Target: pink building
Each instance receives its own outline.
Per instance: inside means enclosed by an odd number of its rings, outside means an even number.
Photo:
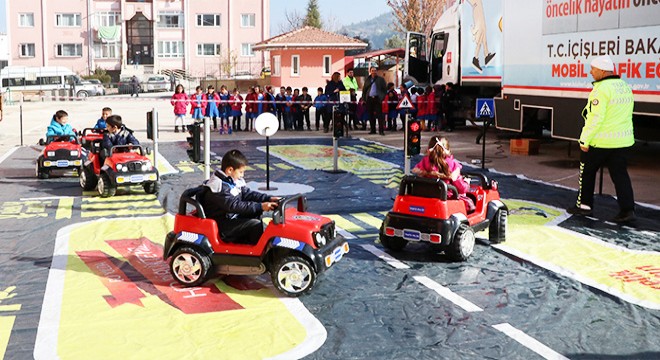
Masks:
[[[211,1],[193,0],[7,0],[7,18],[10,56],[8,65],[29,66],[66,66],[82,74],[88,74],[98,67],[117,73],[157,73],[163,70],[182,70],[191,76],[199,77],[208,76],[216,77],[243,74],[258,75],[266,62],[267,54],[253,52],[253,45],[269,37],[270,0],[215,0]]]
[[[276,87],[282,86],[301,87],[305,86],[324,87],[327,79],[329,80],[333,72],[338,71],[344,77],[345,55],[345,50],[366,48],[368,44],[353,38],[325,31],[312,27],[305,27],[265,40],[255,45],[254,50],[270,51],[271,79],[271,84]]]

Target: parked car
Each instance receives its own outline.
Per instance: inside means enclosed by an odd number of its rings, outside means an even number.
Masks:
[[[270,67],[263,67],[261,71],[260,77],[263,79],[263,78],[270,77],[271,75],[271,71]]]
[[[89,94],[92,96],[101,96],[106,94],[106,92],[105,88],[99,79],[89,79],[87,80],[82,81],[83,84],[88,84],[94,87],[96,91]]]
[[[124,76],[122,77],[121,77],[119,82],[118,85],[118,93],[121,94],[130,94],[132,93],[132,89],[131,80],[132,76]],[[140,87],[139,92],[142,92],[142,87],[140,84]]]
[[[146,92],[169,91],[170,85],[169,78],[165,76],[161,75],[155,75],[149,77],[146,82],[144,86]]]

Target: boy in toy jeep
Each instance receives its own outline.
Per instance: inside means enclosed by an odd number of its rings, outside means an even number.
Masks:
[[[429,140],[428,153],[412,170],[413,173],[419,176],[431,178],[438,178],[442,179],[447,183],[455,186],[459,193],[458,196],[465,204],[467,212],[474,211],[475,206],[473,202],[466,194],[470,187],[468,182],[461,175],[462,164],[456,161],[451,153],[449,142],[445,137],[434,136]]]
[[[102,112],[101,118],[98,119],[96,124],[93,129],[106,129],[107,126],[106,123],[107,118],[112,115],[112,109],[108,107],[103,107]]]
[[[113,146],[120,145],[126,145],[130,144],[135,145],[139,145],[139,141],[133,136],[133,131],[127,128],[123,125],[121,116],[117,115],[113,115],[106,118],[107,132],[105,132],[103,137],[102,148],[110,152]]]
[[[277,206],[278,197],[272,197],[266,194],[250,190],[243,179],[248,162],[247,158],[239,150],[230,150],[222,157],[221,170],[216,170],[212,176],[204,183],[204,189],[198,198],[208,218],[214,219],[217,223],[222,240],[226,242],[257,244],[263,232],[263,225],[260,217],[264,211],[274,210]]]
[[[51,136],[74,135],[75,134],[70,124],[68,124],[68,113],[63,110],[58,110],[53,116],[49,125],[47,129],[46,137]]]

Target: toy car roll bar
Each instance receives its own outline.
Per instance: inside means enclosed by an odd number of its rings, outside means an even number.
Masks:
[[[197,195],[198,195],[204,190],[204,186],[200,186],[188,189],[183,192],[180,198],[178,214],[182,215],[186,215],[187,204],[189,204],[195,208],[197,217],[202,219],[206,218],[203,208],[200,203],[197,199]]]
[[[490,189],[491,187],[491,183],[486,175],[476,172],[464,172],[461,174],[471,178],[477,178],[479,179],[481,183],[481,187],[484,189]]]
[[[409,175],[403,177],[401,183],[399,191],[399,195],[407,195],[431,198],[438,198],[443,201],[448,200],[448,191],[452,191],[453,195],[449,198],[458,198],[458,191],[455,186],[448,184],[442,179],[427,178]]]

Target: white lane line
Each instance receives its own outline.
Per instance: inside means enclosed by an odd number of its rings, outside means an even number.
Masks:
[[[69,199],[82,198],[82,196],[49,196],[45,197],[35,197],[29,198],[31,197],[25,198],[20,198],[19,201],[23,201],[42,200],[52,200],[65,199]]]
[[[469,312],[479,312],[484,310],[469,301],[455,293],[448,288],[441,285],[436,282],[425,276],[414,276],[414,279],[430,289],[435,291],[441,296],[445,298],[453,303],[458,306]]]
[[[569,359],[551,349],[537,340],[526,334],[520,330],[515,328],[507,323],[500,323],[502,324],[493,325],[494,328],[500,331],[529,349],[546,359],[559,360],[569,360]]]
[[[409,266],[393,258],[388,254],[380,250],[372,245],[361,245],[364,249],[373,254],[387,263],[391,266],[397,269],[409,269]]]
[[[20,148],[17,145],[9,150],[3,155],[0,158],[0,164],[6,160],[8,158],[16,151]]]

